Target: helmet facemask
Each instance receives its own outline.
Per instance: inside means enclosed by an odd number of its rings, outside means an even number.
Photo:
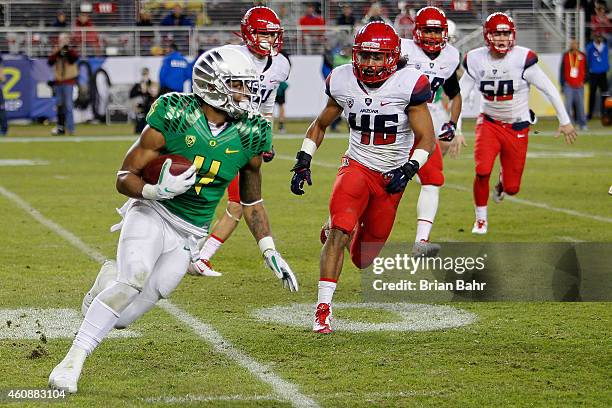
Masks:
[[[213,107],[227,112],[231,118],[237,118],[246,113],[256,113],[259,108],[259,98],[257,93],[259,89],[259,77],[251,61],[238,50],[214,49],[202,55],[196,62],[193,72],[193,91],[207,104]]]
[[[381,82],[390,77],[397,69],[398,57],[396,52],[389,50],[380,50],[377,43],[362,43],[353,47],[353,66],[356,77],[362,82],[366,84],[373,84]]]

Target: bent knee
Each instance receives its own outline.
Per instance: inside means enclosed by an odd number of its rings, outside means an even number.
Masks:
[[[504,185],[503,188],[504,192],[509,195],[514,195],[518,193],[520,189],[520,186],[518,185],[512,185],[508,186]]]
[[[130,286],[138,290],[142,290],[143,287],[146,280],[150,275],[153,269],[144,262],[145,261],[139,260],[135,260],[131,262],[127,262],[123,265],[119,275],[121,281]]]

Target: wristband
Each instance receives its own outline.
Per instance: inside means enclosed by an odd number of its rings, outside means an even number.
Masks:
[[[422,168],[425,163],[427,162],[429,155],[429,154],[426,150],[422,149],[415,149],[412,154],[410,158],[410,160],[414,160],[419,164],[419,168]]]
[[[159,198],[157,191],[156,186],[151,184],[145,184],[142,189],[142,193],[141,194],[144,199],[151,200],[155,200]]]
[[[275,245],[272,237],[270,236],[266,236],[258,241],[258,245],[262,255],[268,250],[273,249],[271,250],[275,250]]]
[[[302,145],[301,150],[307,153],[312,157],[317,149],[317,146],[315,142],[308,138],[304,138]]]

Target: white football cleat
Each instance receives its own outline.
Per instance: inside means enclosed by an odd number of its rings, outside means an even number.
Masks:
[[[331,327],[332,313],[331,305],[327,303],[319,303],[316,308],[313,326],[313,331],[317,333],[325,334],[329,334],[333,332]]]
[[[62,390],[71,393],[76,393],[78,381],[80,376],[83,364],[87,355],[86,351],[77,347],[72,346],[64,359],[54,368],[49,377],[49,387],[53,389]]]
[[[412,250],[412,257],[435,257],[439,252],[442,247],[438,244],[429,242],[428,240],[421,240],[414,243]]]
[[[117,268],[116,261],[112,260],[106,260],[102,266],[91,289],[84,296],[81,309],[83,318],[91,304],[97,295],[112,284],[117,276]]]
[[[477,219],[474,224],[472,231],[473,234],[477,234],[482,235],[486,234],[488,229],[488,224],[487,220],[481,219]]]
[[[493,198],[494,202],[499,204],[504,198],[506,194],[503,190],[503,186],[500,180],[495,186],[493,192]]]

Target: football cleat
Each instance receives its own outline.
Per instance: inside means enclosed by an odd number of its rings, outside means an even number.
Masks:
[[[412,257],[435,257],[439,252],[441,248],[440,244],[431,243],[427,240],[421,240],[414,243],[412,250]]]
[[[83,364],[87,355],[86,351],[73,346],[65,357],[51,372],[48,383],[50,388],[65,391],[69,393],[76,393],[78,381],[80,376]]]
[[[83,318],[91,304],[97,295],[113,283],[117,275],[117,268],[116,261],[112,260],[106,260],[102,266],[91,289],[84,296],[81,309]]]
[[[477,219],[474,224],[472,231],[473,234],[477,234],[482,235],[486,234],[488,229],[488,224],[487,220],[481,219]]]
[[[495,203],[502,203],[500,202],[504,200],[505,194],[501,180],[495,185],[493,193],[493,199]]]
[[[331,327],[332,313],[331,305],[327,303],[319,303],[316,308],[313,327],[313,331],[317,333],[325,334],[329,334],[333,332]]]

